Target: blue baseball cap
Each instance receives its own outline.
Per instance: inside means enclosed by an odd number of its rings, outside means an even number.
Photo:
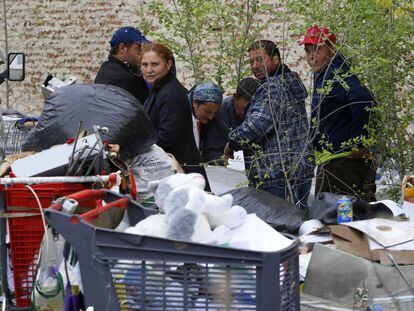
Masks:
[[[150,43],[150,41],[146,39],[146,37],[137,29],[136,28],[127,26],[128,27],[123,27],[115,31],[110,41],[109,42],[111,46],[112,47],[116,47],[121,43],[127,43],[134,42],[138,44],[149,43]]]

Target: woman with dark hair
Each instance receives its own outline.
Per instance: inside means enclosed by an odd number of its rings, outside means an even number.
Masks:
[[[188,104],[187,91],[177,79],[172,72],[174,65],[172,52],[164,45],[157,43],[143,44],[140,60],[141,70],[146,81],[152,85],[148,100],[145,106],[155,130],[157,134],[157,139],[156,144],[162,148],[165,152],[171,153],[182,166],[186,173],[195,172],[203,174],[206,179],[206,189],[209,190],[209,187],[206,174],[203,166],[200,166],[201,158],[193,136],[191,110]]]

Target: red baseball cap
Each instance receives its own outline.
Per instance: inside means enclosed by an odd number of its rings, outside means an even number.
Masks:
[[[303,39],[299,44],[301,45],[305,44],[318,45],[325,44],[323,43],[327,40],[331,42],[331,43],[335,43],[336,42],[336,38],[335,34],[331,33],[328,28],[319,28],[316,24],[312,24],[314,25],[308,29]]]

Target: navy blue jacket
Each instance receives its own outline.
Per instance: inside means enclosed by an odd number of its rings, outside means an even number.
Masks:
[[[358,78],[349,72],[349,66],[341,55],[337,54],[328,67],[322,72],[315,74],[314,79],[314,89],[312,101],[312,117],[314,128],[316,135],[314,142],[315,149],[320,150],[323,148],[332,152],[344,151],[348,149],[341,146],[342,143],[354,138],[368,134],[364,126],[368,125],[370,113],[367,109],[375,103],[374,98],[366,88],[362,86]],[[332,82],[331,89],[327,96],[317,89],[328,88]]]

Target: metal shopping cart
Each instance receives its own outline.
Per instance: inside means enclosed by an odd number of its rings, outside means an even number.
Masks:
[[[11,154],[18,153],[21,151],[21,147],[25,138],[29,132],[34,126],[37,119],[33,118],[10,116],[3,116],[1,121],[2,127],[0,133],[0,160]]]
[[[40,245],[45,231],[45,226],[42,219],[41,210],[50,206],[55,199],[90,187],[91,183],[108,182],[116,174],[107,176],[61,177],[4,178],[0,178],[0,225],[1,235],[0,248],[2,272],[1,280],[4,297],[3,306],[4,310],[32,310],[31,303],[31,293],[36,274],[36,267]],[[14,288],[14,294],[9,289],[7,270],[10,263],[12,268]],[[6,243],[6,224],[8,224],[8,236],[10,241],[9,248]]]
[[[44,212],[51,227],[55,229],[76,249],[79,262],[85,298],[86,307],[93,306],[95,310],[257,310],[299,310],[299,279],[298,242],[296,238],[289,247],[277,252],[259,252],[183,242],[137,235],[98,228],[87,222],[105,210],[101,204],[97,211],[83,215],[71,215],[58,211],[60,203],[56,203]],[[145,208],[121,195],[107,191],[93,192],[84,192],[68,196],[77,201],[93,198],[103,200],[127,209],[129,220],[133,224],[157,212],[155,210]]]

